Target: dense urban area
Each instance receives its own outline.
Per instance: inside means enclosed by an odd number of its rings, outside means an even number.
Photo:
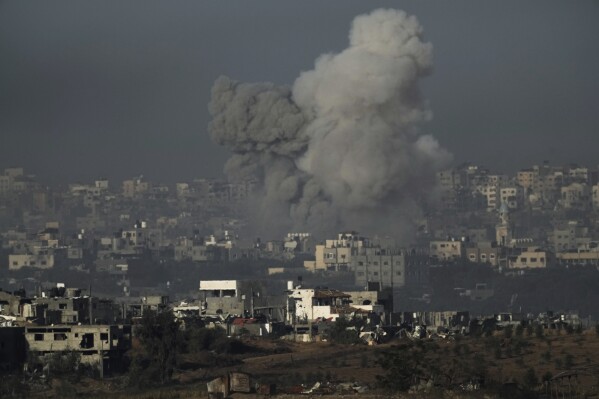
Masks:
[[[170,384],[191,391],[180,395],[322,394],[351,393],[363,396],[408,391],[434,395],[437,389],[458,391],[465,395],[483,391],[502,396],[598,395],[599,317],[599,171],[580,165],[553,166],[546,162],[507,176],[470,163],[437,173],[437,200],[419,216],[410,243],[371,232],[342,231],[323,238],[304,231],[263,238],[249,236],[246,202],[256,191],[256,182],[232,183],[216,179],[201,179],[169,185],[153,182],[141,176],[116,183],[105,179],[51,188],[20,167],[6,168],[0,178],[0,365],[3,375],[1,396],[103,395],[111,389],[129,394]]]

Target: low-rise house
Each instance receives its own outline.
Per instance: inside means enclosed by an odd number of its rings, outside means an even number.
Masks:
[[[459,260],[463,258],[465,254],[465,246],[463,242],[459,240],[447,240],[443,241],[431,241],[429,246],[430,250],[430,255],[431,259],[438,261],[455,261]]]
[[[513,255],[509,257],[509,268],[543,268],[547,267],[549,254],[548,252],[539,248],[533,247],[525,249],[518,255]]]

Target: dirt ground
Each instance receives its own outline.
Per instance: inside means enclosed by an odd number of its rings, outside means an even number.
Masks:
[[[391,350],[397,341],[380,345],[342,345],[325,342],[299,343],[277,340],[248,339],[246,343],[257,349],[253,353],[219,358],[209,353],[181,356],[181,363],[187,366],[175,371],[173,385],[165,388],[132,393],[120,384],[118,379],[101,381],[86,380],[74,386],[64,388],[59,382],[39,397],[104,397],[144,399],[192,398],[207,398],[206,381],[234,370],[250,374],[253,382],[277,384],[278,397],[291,399],[311,397],[315,395],[284,394],[288,387],[311,386],[311,381],[351,382],[369,387],[367,392],[359,394],[335,393],[334,397],[347,397],[358,396],[364,399],[406,397],[398,394],[393,395],[377,388],[377,376],[385,373],[376,362],[381,354]],[[456,346],[470,355],[478,354],[484,358],[490,378],[501,383],[512,382],[520,383],[528,369],[533,368],[539,380],[548,372],[554,376],[567,370],[584,370],[593,365],[599,366],[599,337],[593,329],[580,334],[567,334],[563,331],[548,331],[543,338],[528,336],[506,338],[499,332],[492,337],[476,338],[464,337],[456,341],[437,340],[438,349],[434,355],[441,364],[459,356]],[[576,383],[579,390],[587,395],[599,395],[599,372],[581,372]],[[264,398],[264,395],[256,395],[236,393],[231,397],[243,399]],[[446,392],[441,395],[450,398],[472,397],[465,393]],[[436,397],[423,394],[409,397]],[[513,346],[520,341],[520,350]],[[489,344],[491,340],[496,343],[493,348]]]

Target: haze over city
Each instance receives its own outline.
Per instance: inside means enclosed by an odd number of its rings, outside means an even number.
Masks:
[[[459,2],[406,1],[252,2],[230,1],[32,2],[0,1],[0,397],[232,398],[350,395],[364,399],[417,397],[554,398],[599,396],[599,136],[599,91],[598,2]]]
[[[214,144],[208,135],[210,87],[221,73],[241,82],[272,82],[291,86],[301,71],[312,69],[316,58],[323,53],[341,51],[348,46],[348,33],[352,17],[380,7],[395,7],[417,16],[424,29],[424,39],[434,45],[433,73],[419,83],[434,115],[421,129],[433,135],[453,154],[455,162],[471,161],[492,168],[512,171],[547,158],[559,163],[574,162],[596,164],[599,88],[599,52],[594,39],[599,36],[599,7],[595,1],[575,2],[544,1],[487,3],[462,1],[441,4],[432,1],[364,2],[359,1],[282,3],[277,1],[247,2],[181,2],[175,7],[165,2],[29,2],[7,1],[0,3],[0,167],[22,165],[51,182],[107,177],[122,178],[139,173],[167,183],[199,176],[221,176],[228,151]]]

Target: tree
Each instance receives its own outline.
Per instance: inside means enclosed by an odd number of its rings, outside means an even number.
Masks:
[[[511,325],[507,325],[504,329],[504,338],[508,339],[512,337],[513,333],[513,326]]]
[[[419,347],[411,344],[402,344],[394,348],[390,351],[383,353],[377,362],[385,371],[385,375],[376,377],[380,383],[386,388],[392,391],[407,391],[424,373],[424,350],[422,346]]]
[[[357,320],[348,320],[340,316],[329,328],[326,332],[326,334],[329,340],[335,343],[346,344],[353,344],[361,342],[358,333],[361,321]]]
[[[158,383],[162,385],[170,382],[176,362],[177,350],[177,345],[179,334],[179,327],[172,312],[164,312],[146,311],[143,316],[140,324],[137,328],[136,332],[145,351],[148,357],[145,362],[141,359],[134,359],[134,370],[146,375],[148,378],[148,383]]]
[[[522,336],[524,331],[524,326],[523,328],[522,324],[518,324],[515,330],[515,332],[516,336],[520,337]]]
[[[538,378],[534,369],[535,368],[528,368],[523,378],[523,384],[526,389],[531,390],[536,390],[538,386],[539,383]]]

